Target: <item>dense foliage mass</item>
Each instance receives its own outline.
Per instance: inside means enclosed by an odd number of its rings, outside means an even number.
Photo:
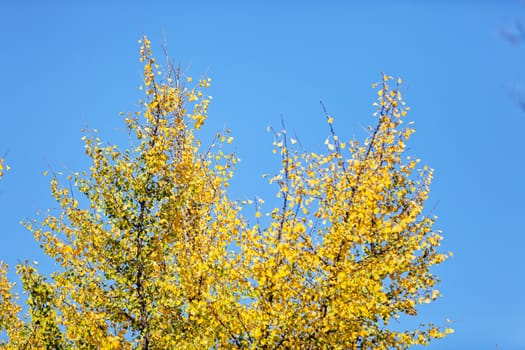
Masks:
[[[149,40],[143,37],[140,55],[144,68],[142,111],[124,116],[133,146],[123,150],[103,142],[92,132],[83,137],[86,153],[93,163],[87,172],[71,174],[64,187],[56,174],[51,181],[51,193],[61,207],[39,220],[24,223],[47,255],[55,260],[58,270],[44,277],[33,264],[21,263],[16,268],[26,295],[23,308],[6,276],[6,264],[0,264],[0,340],[4,349],[202,349],[221,348],[286,349],[402,349],[445,336],[450,330],[430,324],[403,330],[402,323],[391,326],[392,321],[404,315],[416,316],[418,304],[433,302],[439,295],[431,266],[442,262],[447,257],[437,251],[441,238],[432,228],[435,219],[422,213],[432,174],[430,168],[417,169],[418,160],[404,156],[405,144],[414,129],[401,126],[407,110],[399,89],[402,82],[386,75],[375,87],[379,96],[375,104],[377,123],[364,143],[340,140],[333,129],[333,118],[326,114],[330,132],[325,153],[306,152],[285,130],[275,131],[274,152],[281,158],[281,171],[269,179],[277,186],[280,205],[266,212],[261,198],[245,204],[228,197],[228,186],[238,158],[224,150],[233,139],[227,132],[219,133],[211,147],[202,147],[194,132],[205,122],[211,98],[204,93],[211,80],[201,78],[195,85],[170,64],[163,74],[151,53]],[[255,207],[252,223],[241,212],[246,204]]]

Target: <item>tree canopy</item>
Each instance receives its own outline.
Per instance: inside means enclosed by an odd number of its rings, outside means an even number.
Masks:
[[[426,166],[419,168],[419,160],[405,155],[406,143],[414,129],[402,121],[409,110],[402,98],[402,80],[383,74],[381,81],[373,85],[379,95],[374,105],[377,122],[363,142],[357,140],[343,141],[334,130],[334,118],[326,112],[329,135],[324,153],[307,151],[284,130],[275,130],[274,153],[280,158],[280,171],[268,179],[275,187],[281,204],[267,211],[261,198],[245,202],[229,198],[228,189],[238,159],[226,146],[234,141],[229,131],[219,132],[209,147],[204,147],[196,133],[206,120],[211,99],[206,92],[211,80],[205,77],[194,82],[171,63],[162,69],[152,54],[148,38],[141,39],[140,59],[144,66],[143,97],[140,111],[122,115],[132,143],[126,150],[100,140],[95,131],[84,131],[85,152],[92,162],[88,170],[63,177],[52,173],[51,194],[60,206],[40,219],[24,223],[46,254],[56,262],[57,271],[42,275],[34,264],[20,262],[16,269],[27,297],[20,302],[14,286],[6,277],[7,264],[0,264],[0,310],[1,346],[6,349],[209,349],[236,348],[271,349],[284,348],[311,349],[403,349],[445,336],[452,330],[429,323],[412,329],[391,322],[403,316],[418,316],[418,305],[433,302],[440,295],[436,287],[439,278],[431,272],[431,267],[444,261],[447,255],[438,251],[442,236],[433,227],[435,218],[424,210],[433,171]],[[247,214],[246,206],[254,207],[253,217]],[[5,166],[0,161],[0,177]]]

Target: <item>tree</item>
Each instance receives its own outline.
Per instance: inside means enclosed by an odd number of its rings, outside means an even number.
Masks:
[[[262,198],[246,204],[230,199],[227,190],[238,158],[225,150],[233,139],[228,132],[219,133],[210,148],[204,148],[194,134],[204,123],[211,98],[204,93],[211,79],[201,78],[195,86],[170,62],[163,76],[150,49],[150,41],[144,36],[140,53],[144,68],[142,111],[124,116],[132,144],[127,150],[101,142],[94,132],[84,135],[85,152],[92,161],[89,171],[69,175],[65,185],[61,185],[56,173],[51,180],[51,192],[61,208],[39,220],[24,222],[46,254],[57,262],[58,270],[45,277],[30,263],[21,263],[16,268],[27,296],[27,309],[21,307],[6,274],[6,264],[0,265],[0,321],[5,349],[132,349],[281,348],[402,349],[443,337],[452,330],[430,324],[418,328],[400,331],[390,323],[402,315],[417,316],[417,305],[434,301],[440,294],[435,288],[438,279],[429,269],[447,258],[437,250],[442,236],[432,228],[435,219],[422,213],[433,171],[425,167],[417,171],[418,160],[404,156],[405,144],[414,129],[401,125],[408,108],[402,100],[400,78],[392,89],[392,77],[383,75],[375,105],[378,122],[365,142],[342,142],[333,129],[333,117],[326,113],[330,134],[325,155],[306,151],[283,130],[275,132],[274,152],[280,156],[282,169],[268,181],[277,184],[281,205],[265,213]],[[247,204],[256,207],[252,225],[242,210]]]

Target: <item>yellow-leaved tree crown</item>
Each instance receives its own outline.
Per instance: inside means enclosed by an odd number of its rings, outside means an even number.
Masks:
[[[443,337],[452,330],[431,324],[405,330],[402,323],[392,327],[392,321],[404,315],[416,316],[419,304],[432,302],[440,295],[436,288],[437,278],[429,269],[447,258],[437,250],[442,236],[433,229],[434,218],[424,213],[423,206],[428,196],[432,171],[404,154],[406,142],[414,130],[401,124],[408,109],[399,91],[402,83],[385,74],[377,85],[376,122],[363,144],[355,140],[343,142],[333,130],[334,118],[326,112],[330,133],[324,153],[307,152],[283,130],[275,131],[274,152],[280,156],[281,170],[269,180],[276,185],[281,204],[267,212],[263,208],[263,200],[256,198],[253,224],[240,212],[244,204],[228,197],[228,186],[238,158],[224,150],[233,138],[226,132],[218,134],[211,147],[203,149],[194,132],[204,124],[211,98],[205,92],[211,81],[206,77],[194,83],[170,63],[163,73],[151,51],[149,40],[145,36],[141,41],[140,59],[144,66],[142,110],[124,116],[133,144],[125,150],[103,142],[93,133],[84,135],[85,153],[93,161],[88,171],[70,174],[68,186],[61,185],[56,175],[51,178],[51,193],[61,207],[39,220],[24,222],[46,254],[56,262],[57,270],[44,277],[33,264],[21,263],[16,268],[27,296],[24,309],[19,303],[12,283],[6,278],[6,264],[0,264],[0,320],[2,348],[11,349],[363,349],[403,349]]]

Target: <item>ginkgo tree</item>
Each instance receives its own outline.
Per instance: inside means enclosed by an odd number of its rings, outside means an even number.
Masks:
[[[195,133],[205,122],[211,97],[205,94],[211,79],[203,78],[195,82],[170,63],[163,71],[152,54],[148,38],[141,39],[140,61],[144,64],[143,98],[139,112],[122,115],[130,134],[130,145],[126,150],[99,140],[95,131],[84,131],[85,152],[92,162],[88,170],[63,177],[52,173],[51,192],[59,207],[37,220],[23,222],[47,255],[56,262],[56,271],[43,275],[34,264],[20,263],[16,268],[25,295],[20,303],[14,284],[6,278],[7,265],[0,264],[0,320],[2,349],[221,349],[226,348],[279,349],[403,349],[440,338],[452,331],[443,325],[423,324],[417,328],[403,327],[402,319],[392,328],[392,322],[403,316],[417,316],[419,306],[440,297],[431,267],[444,261],[447,255],[438,251],[441,235],[433,227],[435,218],[424,212],[423,205],[428,196],[432,172],[427,166],[419,170],[418,160],[405,156],[405,144],[414,130],[402,122],[408,110],[400,91],[402,82],[386,75],[375,85],[379,97],[374,105],[377,122],[364,142],[341,140],[333,129],[333,118],[326,112],[329,134],[324,152],[308,152],[283,130],[275,130],[274,152],[281,163],[280,171],[268,180],[276,187],[279,205],[267,210],[261,198],[247,204],[229,197],[228,189],[238,158],[226,149],[233,139],[228,132],[219,132],[209,148],[202,146]],[[253,218],[243,212],[245,205],[253,207]]]

